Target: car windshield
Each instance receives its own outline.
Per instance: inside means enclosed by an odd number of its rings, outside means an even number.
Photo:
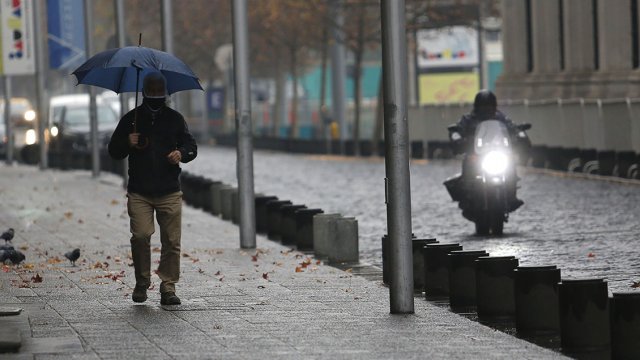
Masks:
[[[64,121],[65,125],[72,127],[83,126],[89,126],[89,111],[88,107],[66,107],[66,111],[64,117]],[[98,123],[101,124],[113,124],[117,122],[117,119],[115,114],[110,107],[104,105],[100,105],[97,107]]]

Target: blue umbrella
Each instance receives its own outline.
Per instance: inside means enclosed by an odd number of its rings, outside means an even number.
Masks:
[[[151,72],[161,72],[166,78],[167,93],[171,94],[183,90],[202,89],[197,77],[189,67],[173,55],[157,50],[140,46],[130,46],[121,48],[107,50],[97,54],[89,59],[72,73],[77,79],[79,84],[93,85],[111,90],[117,93],[128,92],[136,92],[141,90],[140,78]]]

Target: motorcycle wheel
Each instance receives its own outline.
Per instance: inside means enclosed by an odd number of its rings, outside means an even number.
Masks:
[[[483,219],[475,221],[476,235],[481,236],[485,236],[489,235],[490,231],[490,227],[488,223],[485,219]]]
[[[499,236],[503,235],[504,223],[504,221],[503,216],[497,216],[493,218],[493,223],[491,227],[491,231],[493,235],[497,235]]]

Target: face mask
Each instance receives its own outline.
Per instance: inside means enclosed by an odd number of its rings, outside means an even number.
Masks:
[[[164,107],[166,99],[165,96],[150,96],[144,95],[144,100],[147,105],[153,110],[159,110],[163,105]]]

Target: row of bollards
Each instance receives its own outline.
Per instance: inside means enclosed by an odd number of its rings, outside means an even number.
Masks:
[[[357,219],[350,217],[344,217],[339,214],[324,214],[324,210],[311,208],[301,204],[294,204],[288,200],[282,200],[275,196],[255,194],[255,217],[257,233],[266,235],[270,239],[304,252],[314,252],[316,257],[335,264],[350,264],[359,262],[358,225]],[[239,220],[239,205],[238,188],[183,171],[180,178],[184,201],[188,204],[237,224]]]
[[[433,239],[417,239],[413,236],[413,249],[414,288],[418,292],[423,292],[426,300],[439,301],[448,299],[452,311],[463,313],[476,313],[480,321],[502,327],[515,327],[517,335],[545,345],[551,345],[559,337],[562,352],[577,358],[628,359],[640,359],[640,293],[614,293],[612,297],[608,296],[607,282],[602,279],[562,279],[560,269],[555,266],[522,266],[514,256],[491,256],[485,251],[465,251],[460,244],[442,244]],[[387,257],[388,238],[385,234],[382,239],[383,261],[383,281],[388,285],[391,278]]]

